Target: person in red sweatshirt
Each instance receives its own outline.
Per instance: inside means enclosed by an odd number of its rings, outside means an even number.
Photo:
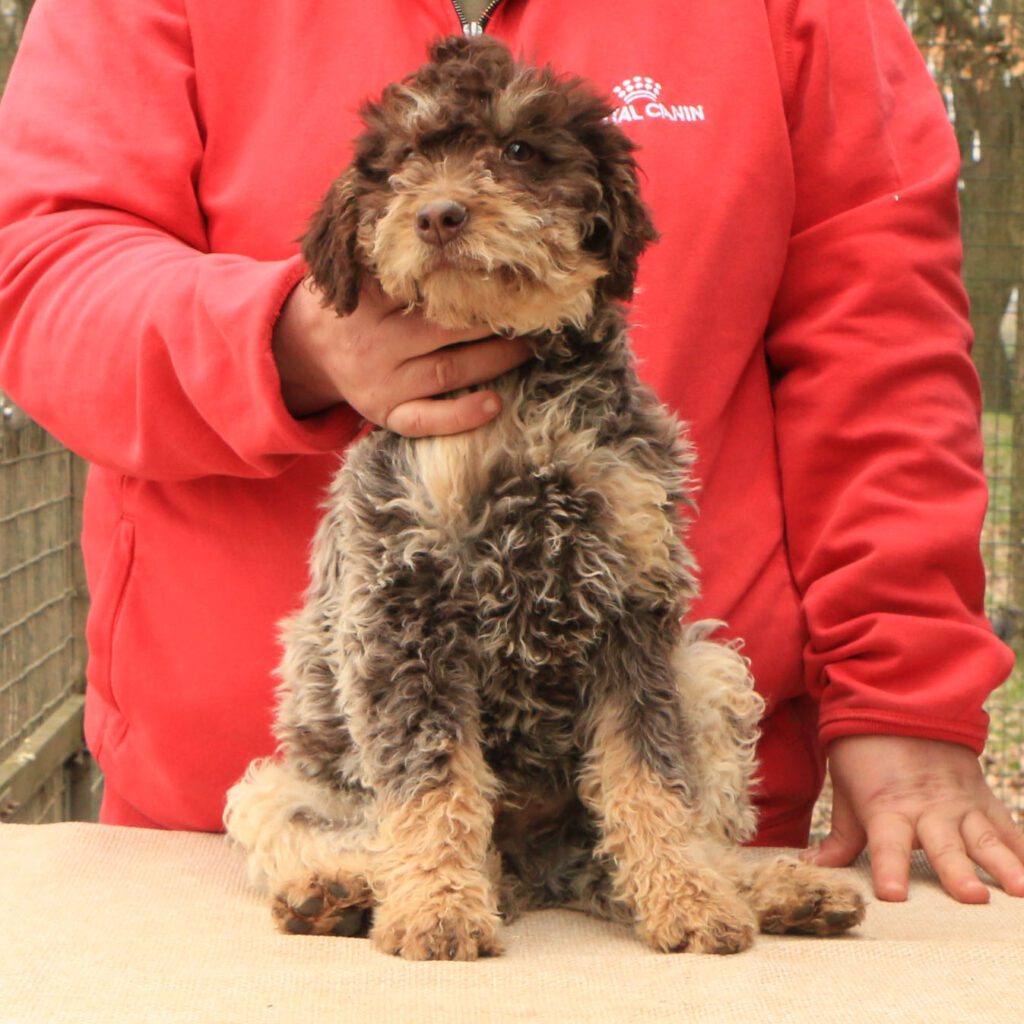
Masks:
[[[498,0],[483,26],[523,56],[590,79],[617,102],[614,118],[638,144],[645,194],[662,237],[643,259],[631,321],[642,374],[688,423],[697,449],[701,511],[690,534],[704,583],[695,617],[723,619],[744,643],[767,706],[761,745],[760,844],[804,845],[827,751],[836,792],[832,832],[813,856],[822,864],[846,864],[867,844],[878,896],[905,899],[911,847],[923,845],[953,897],[975,903],[989,898],[973,867],[983,865],[1008,892],[1024,896],[1024,841],[985,783],[976,760],[986,738],[985,696],[1008,675],[1011,657],[986,624],[978,537],[985,506],[977,388],[959,268],[956,148],[939,98],[891,0],[654,0],[641,4]],[[360,102],[422,63],[430,40],[459,30],[466,11],[446,0],[306,5],[280,0],[37,0],[0,111],[0,384],[28,413],[91,462],[82,538],[91,595],[86,737],[105,774],[104,822],[216,831],[226,791],[253,757],[270,753],[277,621],[299,605],[319,497],[364,420],[413,435],[471,429],[496,413],[491,391],[434,403],[428,396],[493,377],[527,357],[519,340],[485,341],[398,315],[383,295],[368,288],[351,318],[325,313],[308,287],[295,239],[351,152]]]

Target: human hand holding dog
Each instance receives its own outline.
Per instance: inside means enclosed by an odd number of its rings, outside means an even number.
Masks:
[[[976,875],[975,863],[986,870],[1010,895],[1024,897],[1024,834],[1016,828],[1008,811],[989,789],[976,757],[968,748],[945,742],[895,736],[857,736],[840,739],[830,746],[829,759],[834,792],[831,832],[818,848],[807,851],[803,858],[826,868],[849,865],[866,846],[869,850],[875,895],[885,901],[902,901],[907,898],[911,849],[923,848],[946,891],[962,903],[987,903],[990,891]]]
[[[315,285],[307,278],[291,291],[273,331],[272,349],[281,379],[282,394],[286,407],[296,418],[317,414],[344,400],[369,421],[405,436],[443,435],[474,429],[493,419],[502,406],[495,391],[484,389],[453,398],[435,399],[431,396],[490,381],[526,361],[532,355],[529,345],[520,338],[492,337],[484,333],[446,329],[427,321],[418,310],[406,314],[404,306],[389,299],[372,279],[363,286],[358,305],[351,315],[340,318],[332,307],[324,308]]]

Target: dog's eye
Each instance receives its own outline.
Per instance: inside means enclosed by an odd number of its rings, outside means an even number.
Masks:
[[[525,142],[520,140],[516,140],[509,143],[505,148],[502,155],[509,161],[517,163],[524,163],[529,161],[534,157],[535,152],[532,146]]]

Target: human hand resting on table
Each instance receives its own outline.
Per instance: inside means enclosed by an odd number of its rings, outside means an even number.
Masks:
[[[436,400],[430,397],[494,379],[530,358],[532,349],[522,339],[491,336],[480,332],[445,329],[427,321],[418,310],[406,314],[404,306],[388,299],[374,280],[364,285],[358,306],[350,316],[339,317],[333,308],[324,308],[314,284],[307,278],[292,290],[275,325],[272,346],[282,384],[282,396],[289,411],[296,417],[312,415],[345,401],[369,421],[406,436],[442,435],[473,429],[492,419],[501,408],[500,400],[493,390],[484,389],[453,398]]]
[[[866,846],[869,852],[875,896],[884,901],[901,901],[907,898],[911,849],[923,847],[945,890],[960,903],[983,903],[989,900],[989,890],[976,875],[975,864],[985,869],[1010,895],[1024,897],[1024,834],[1016,828],[1009,812],[989,789],[976,756],[966,747],[940,741],[880,735],[847,737],[833,742],[828,753],[834,793],[831,832],[818,847],[805,851],[804,859],[828,868],[849,865]]]

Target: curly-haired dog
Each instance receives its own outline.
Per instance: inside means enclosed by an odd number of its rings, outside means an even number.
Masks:
[[[342,316],[355,308],[363,275],[376,276],[385,291],[445,326],[479,325],[531,338],[536,359],[496,382],[504,407],[496,421],[466,434],[415,440],[378,430],[353,447],[334,482],[314,546],[306,606],[286,625],[278,726],[281,757],[256,763],[229,795],[226,823],[273,894],[273,915],[289,933],[351,935],[366,931],[381,950],[413,959],[468,959],[499,952],[498,921],[533,907],[568,906],[629,923],[658,951],[736,952],[748,946],[756,929],[831,934],[860,922],[864,901],[845,881],[790,859],[746,860],[735,849],[756,827],[748,797],[760,703],[738,651],[680,623],[696,587],[693,564],[681,537],[691,455],[675,422],[637,379],[619,301],[630,299],[639,255],[655,234],[639,195],[631,143],[609,120],[610,108],[581,82],[517,63],[493,40],[450,39],[433,46],[430,62],[367,106],[353,166],[333,185],[303,244],[317,286]]]

